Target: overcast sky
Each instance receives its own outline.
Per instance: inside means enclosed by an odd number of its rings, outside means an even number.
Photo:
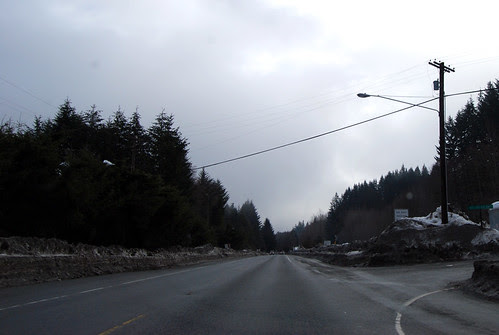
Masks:
[[[446,75],[445,87],[448,94],[484,88],[487,82],[499,79],[499,45],[496,38],[499,3],[495,1],[342,1],[234,1],[60,0],[0,1],[0,121],[11,120],[32,124],[35,115],[52,118],[65,98],[69,98],[80,112],[95,103],[107,119],[120,106],[128,116],[138,107],[146,128],[163,109],[174,115],[176,124],[190,143],[190,158],[193,166],[202,166],[299,140],[399,109],[405,105],[378,98],[360,99],[355,95],[360,92],[403,97],[399,99],[416,103],[436,97],[432,83],[438,76],[438,70],[427,63],[431,59],[442,60],[457,71]],[[332,197],[357,183],[373,180],[404,165],[408,168],[433,164],[438,140],[438,113],[419,108],[412,108],[398,114],[290,147],[207,169],[209,174],[223,183],[236,207],[250,198],[263,218],[269,218],[276,231],[285,231],[319,213],[327,213]],[[447,115],[454,115],[474,94],[447,98]],[[438,108],[437,100],[427,106]]]

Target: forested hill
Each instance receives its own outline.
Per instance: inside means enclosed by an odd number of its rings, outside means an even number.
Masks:
[[[94,106],[84,112],[78,112],[67,99],[61,106],[53,119],[45,120],[36,117],[33,126],[16,125],[3,121],[0,127],[0,236],[16,235],[61,238],[69,241],[100,245],[116,244],[128,247],[157,248],[179,245],[194,246],[210,243],[220,246],[229,244],[234,248],[271,249],[275,247],[274,233],[269,220],[262,223],[253,202],[249,200],[240,207],[227,204],[229,196],[221,182],[213,179],[203,170],[196,176],[188,159],[188,143],[174,124],[174,116],[161,112],[147,130],[141,125],[138,110],[128,117],[120,110],[116,111],[108,121],[103,120],[101,111]]]
[[[68,99],[60,107],[53,119],[45,120],[37,118],[32,126],[14,126],[9,122],[0,122],[0,236],[18,235],[23,236],[55,237],[74,242],[102,245],[117,244],[127,247],[160,248],[178,245],[195,246],[210,243],[220,246],[228,244],[237,249],[275,249],[287,249],[297,245],[312,246],[323,241],[336,239],[340,242],[369,238],[377,234],[393,221],[393,208],[408,208],[410,216],[422,216],[434,211],[440,202],[440,172],[438,158],[431,168],[402,168],[382,176],[379,180],[365,181],[333,196],[328,213],[316,216],[306,223],[301,221],[290,231],[275,235],[269,219],[262,222],[254,204],[249,200],[239,207],[228,205],[229,195],[220,181],[212,179],[204,170],[195,175],[188,157],[188,143],[174,124],[174,116],[161,112],[147,130],[142,126],[137,110],[128,118],[120,109],[108,120],[103,120],[101,112],[95,106],[84,112],[77,112]],[[446,121],[446,135],[448,170],[448,199],[454,211],[464,211],[477,222],[481,213],[468,211],[469,205],[488,204],[499,199],[499,81],[489,83],[476,102],[471,100],[452,118]]]
[[[327,215],[317,215],[308,222],[299,222],[291,231],[277,234],[278,248],[286,250],[293,246],[302,245],[309,248],[327,240],[337,240],[343,242],[368,239],[378,234],[393,221],[393,209],[398,208],[409,209],[409,216],[425,216],[440,206],[440,175],[439,160],[436,156],[436,162],[429,170],[425,166],[407,169],[404,165],[398,170],[390,172],[376,180],[363,182],[348,188],[342,195],[334,194]],[[467,210],[470,205],[490,204],[499,200],[499,80],[489,84],[486,89],[481,93],[476,101],[470,100],[453,118],[449,117],[446,123],[446,147],[448,186],[448,198],[451,210],[465,213],[476,222],[488,219],[486,212]]]

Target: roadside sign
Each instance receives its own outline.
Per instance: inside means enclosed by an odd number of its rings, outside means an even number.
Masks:
[[[394,209],[394,220],[396,221],[405,218],[409,216],[409,210],[407,209]]]
[[[468,209],[471,210],[488,209],[490,209],[494,207],[491,205],[471,205],[473,206],[469,206]]]

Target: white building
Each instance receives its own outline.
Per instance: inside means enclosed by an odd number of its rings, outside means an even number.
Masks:
[[[492,203],[492,207],[493,208],[489,209],[489,221],[490,227],[499,230],[499,201]]]

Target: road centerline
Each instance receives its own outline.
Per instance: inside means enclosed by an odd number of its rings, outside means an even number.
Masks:
[[[136,321],[145,317],[145,314],[141,314],[116,326],[104,331],[104,332],[99,333],[99,335],[106,335],[110,334],[115,331],[120,329]]]

